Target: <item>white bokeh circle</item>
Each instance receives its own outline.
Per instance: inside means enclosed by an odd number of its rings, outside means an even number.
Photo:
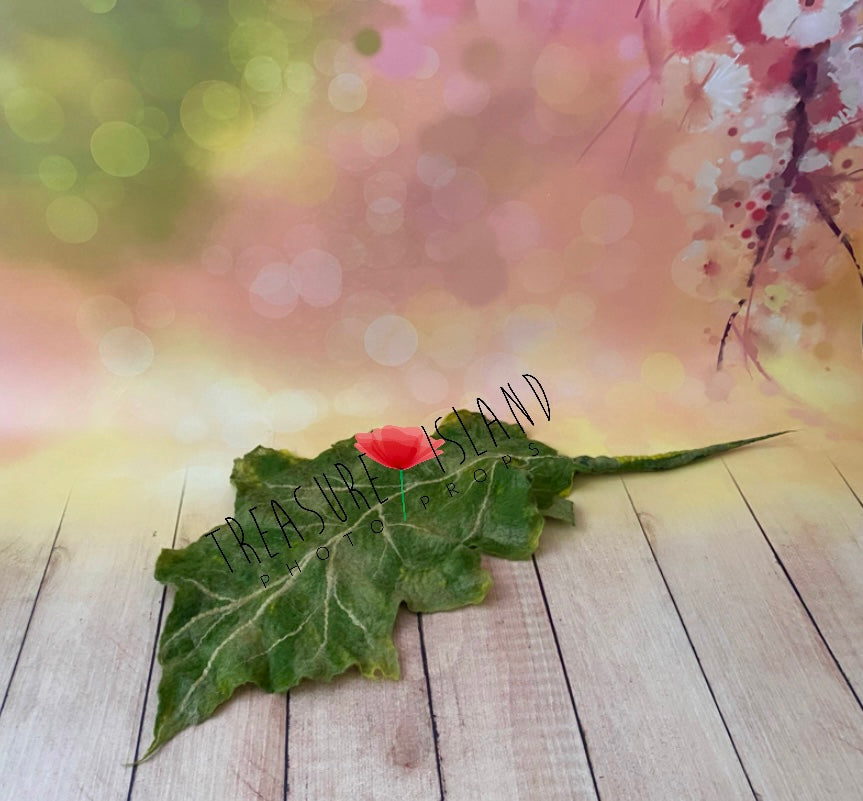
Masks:
[[[138,329],[128,326],[121,326],[110,330],[101,339],[99,343],[99,351],[101,360],[106,369],[118,376],[128,377],[138,375],[144,372],[151,366],[154,356],[154,347],[149,337]]]
[[[411,359],[417,350],[418,342],[418,337],[416,329],[410,321],[398,315],[387,314],[376,318],[366,329],[364,336],[364,345],[367,353],[376,362],[385,366],[397,366],[405,363]]]

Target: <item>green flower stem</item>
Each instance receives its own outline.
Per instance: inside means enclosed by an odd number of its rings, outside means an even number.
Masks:
[[[400,483],[402,500],[403,512],[403,519],[406,520],[406,506],[404,490],[404,471],[400,469]]]

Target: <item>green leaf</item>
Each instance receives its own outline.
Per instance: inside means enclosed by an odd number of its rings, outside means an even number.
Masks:
[[[696,449],[677,451],[648,456],[627,456],[615,457],[601,456],[597,457],[581,456],[573,459],[576,474],[599,474],[633,472],[645,472],[667,470],[686,465],[697,460],[788,433],[790,431],[783,431],[761,436],[708,446]]]
[[[547,518],[562,521],[574,526],[575,524],[575,514],[572,502],[564,498],[556,497],[548,507],[541,509],[543,516]]]
[[[492,581],[480,563],[482,553],[509,559],[528,559],[537,547],[544,516],[574,523],[573,506],[567,499],[575,472],[654,469],[677,465],[680,454],[654,461],[572,459],[525,435],[516,425],[487,423],[480,414],[462,411],[447,417],[438,430],[447,439],[440,465],[433,459],[404,472],[407,521],[402,519],[398,472],[365,458],[372,484],[351,438],[341,441],[311,460],[260,446],[235,462],[231,478],[237,490],[233,525],[243,528],[235,537],[226,525],[179,550],[163,549],[156,563],[156,579],[177,589],[157,653],[162,670],[153,740],[142,762],[182,729],[205,720],[242,685],[252,682],[268,692],[285,692],[305,678],[327,681],[355,666],[368,678],[399,678],[399,661],[391,636],[400,604],[415,612],[443,611],[482,601]],[[748,441],[696,452],[699,456]]]

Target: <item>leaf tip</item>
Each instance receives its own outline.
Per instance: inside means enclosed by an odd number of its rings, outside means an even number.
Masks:
[[[123,767],[130,768],[135,768],[147,761],[164,745],[154,740],[144,754],[139,758],[128,763],[123,763]]]

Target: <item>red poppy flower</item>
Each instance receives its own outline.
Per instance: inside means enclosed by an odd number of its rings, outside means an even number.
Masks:
[[[444,439],[431,439],[432,448],[426,435],[421,427],[405,428],[388,424],[382,428],[375,429],[370,433],[357,433],[355,447],[360,451],[384,466],[395,469],[404,470],[442,454],[441,447],[444,443]]]

